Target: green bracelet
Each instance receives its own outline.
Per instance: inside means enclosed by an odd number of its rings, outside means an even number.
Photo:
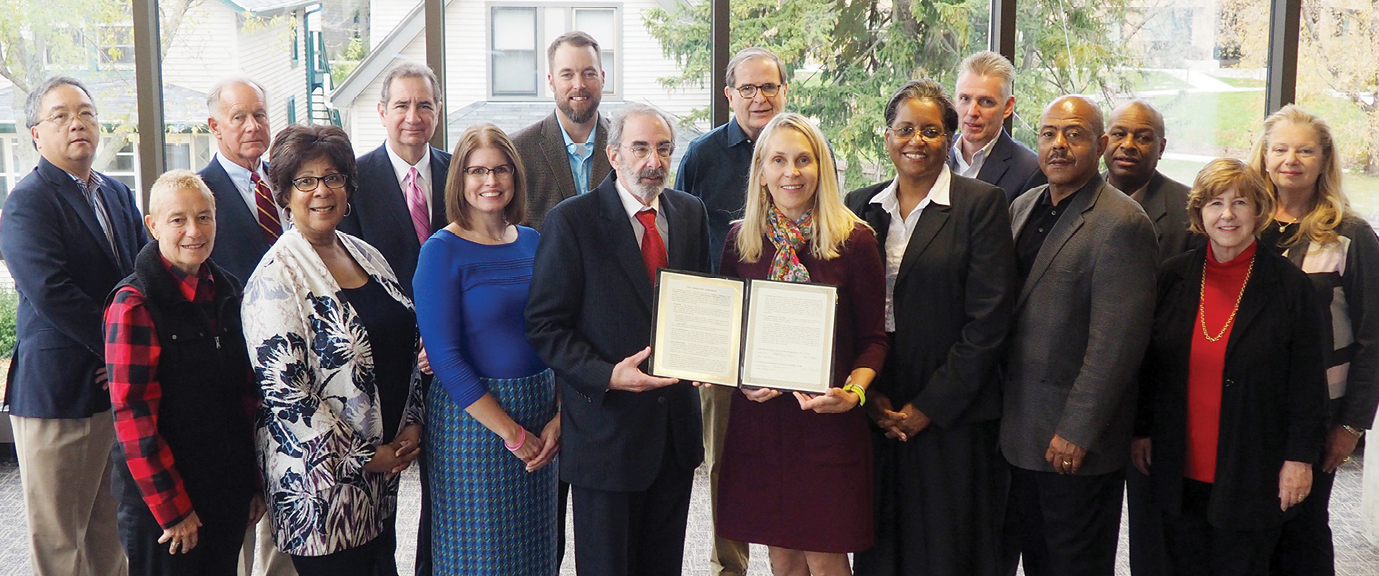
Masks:
[[[858,396],[858,407],[862,406],[866,403],[865,389],[855,384],[848,384],[841,388],[842,390],[854,393]]]

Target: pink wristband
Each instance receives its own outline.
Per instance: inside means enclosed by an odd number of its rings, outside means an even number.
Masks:
[[[523,427],[521,435],[521,438],[516,445],[508,445],[504,440],[504,445],[507,450],[514,452],[519,449],[524,445],[528,433]]]

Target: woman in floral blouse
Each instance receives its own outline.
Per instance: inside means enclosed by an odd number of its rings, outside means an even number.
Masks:
[[[263,471],[277,547],[290,555],[300,575],[396,575],[394,517],[398,474],[418,456],[423,407],[417,368],[418,340],[413,306],[382,256],[365,242],[335,230],[348,208],[356,179],[355,159],[347,135],[337,127],[292,125],[273,138],[269,175],[277,204],[288,209],[293,225],[271,247],[246,285],[243,309],[245,339],[263,398],[257,417],[258,460]]]

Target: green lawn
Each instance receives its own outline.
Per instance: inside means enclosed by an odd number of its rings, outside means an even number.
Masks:
[[[1159,71],[1147,71],[1142,73],[1142,79],[1132,88],[1137,91],[1158,90],[1179,90],[1188,88],[1192,85],[1184,81],[1173,75]]]
[[[1217,77],[1218,80],[1234,87],[1241,88],[1249,87],[1252,88],[1262,88],[1266,86],[1266,81],[1246,78]]]

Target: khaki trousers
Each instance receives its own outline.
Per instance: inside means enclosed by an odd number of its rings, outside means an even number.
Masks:
[[[732,398],[737,389],[729,386],[707,385],[700,388],[704,438],[705,462],[709,469],[711,506],[714,522],[717,517],[719,471]],[[715,576],[744,576],[747,572],[749,557],[748,543],[718,537],[715,527],[713,544],[710,560],[710,573]]]
[[[254,573],[263,576],[298,576],[289,556],[277,548],[272,535],[272,526],[269,513],[265,513],[257,524],[249,527],[246,531],[244,544],[242,550],[239,571],[240,576],[249,576]],[[256,557],[259,572],[255,573],[253,569]]]
[[[115,437],[112,412],[108,410],[88,418],[61,419],[10,417],[27,514],[31,566],[35,576],[127,576],[127,561],[118,536],[117,519],[118,502],[111,493],[112,451]]]

